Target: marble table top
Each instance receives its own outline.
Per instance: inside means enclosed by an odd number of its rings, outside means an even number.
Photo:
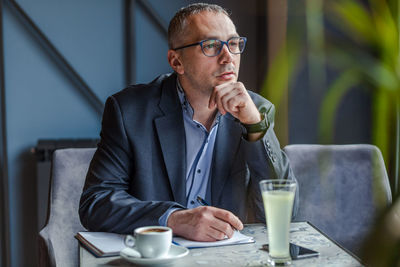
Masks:
[[[167,265],[168,266],[227,266],[231,267],[236,266],[267,266],[268,253],[262,249],[262,245],[267,243],[267,230],[265,224],[247,224],[241,232],[246,235],[255,237],[255,243],[217,247],[190,249],[190,254]],[[309,267],[316,266],[336,266],[340,267],[363,266],[357,259],[320,232],[310,224],[306,222],[295,222],[291,224],[290,238],[290,242],[319,252],[320,256],[304,259],[292,260],[292,266],[305,266]],[[96,258],[84,248],[80,245],[80,266],[86,267],[103,266],[137,266],[120,257],[116,257]]]

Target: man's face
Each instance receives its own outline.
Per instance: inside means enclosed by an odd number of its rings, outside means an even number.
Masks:
[[[238,77],[240,61],[240,54],[231,54],[225,44],[219,55],[212,57],[208,57],[203,54],[200,45],[186,48],[179,51],[182,65],[181,81],[185,89],[191,89],[203,94],[210,95],[214,87],[223,83],[232,82],[236,82]],[[238,36],[234,25],[230,18],[221,13],[206,12],[202,12],[188,18],[183,43],[178,45],[185,45],[211,38],[218,39],[225,41],[232,37]]]

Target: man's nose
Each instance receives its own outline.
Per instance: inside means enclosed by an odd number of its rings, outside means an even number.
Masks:
[[[222,49],[219,56],[220,58],[220,60],[219,60],[221,64],[224,64],[232,62],[233,58],[233,54],[229,51],[227,43],[222,46]]]

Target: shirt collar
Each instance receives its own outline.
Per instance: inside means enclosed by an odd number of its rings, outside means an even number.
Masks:
[[[177,79],[177,89],[179,98],[183,112],[190,116],[190,118],[193,118],[194,114],[194,111],[186,97],[186,96],[182,87],[180,83],[178,77]]]
[[[176,77],[177,81],[176,83],[177,85],[177,90],[179,98],[183,112],[189,116],[190,116],[191,119],[193,119],[194,113],[194,111],[190,103],[187,99],[184,91],[179,81],[178,76],[177,79]],[[213,127],[219,123],[220,117],[221,115],[219,111],[217,111],[217,113],[213,123]]]

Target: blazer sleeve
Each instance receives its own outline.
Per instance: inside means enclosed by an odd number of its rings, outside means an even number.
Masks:
[[[275,108],[273,104],[259,95],[252,93],[252,98],[260,112],[265,112],[267,115],[269,126],[265,134],[260,140],[252,142],[244,140],[245,146],[245,156],[250,172],[251,177],[249,185],[248,200],[252,210],[252,216],[255,216],[255,220],[259,222],[265,222],[265,216],[262,195],[259,186],[259,182],[264,179],[288,179],[297,181],[290,166],[289,160],[285,153],[281,150],[279,142],[274,131],[274,126]],[[299,196],[298,185],[297,187],[292,216],[294,218],[297,213],[299,203]]]
[[[169,209],[173,207],[184,208],[176,202],[170,201],[144,201],[136,198],[129,193],[135,166],[135,162],[132,156],[134,147],[131,146],[127,136],[122,113],[119,104],[115,98],[112,96],[107,99],[103,116],[100,142],[89,167],[82,195],[80,201],[79,214],[82,225],[90,231],[103,231],[121,233],[131,233],[137,227],[145,225],[158,225],[160,217]]]

